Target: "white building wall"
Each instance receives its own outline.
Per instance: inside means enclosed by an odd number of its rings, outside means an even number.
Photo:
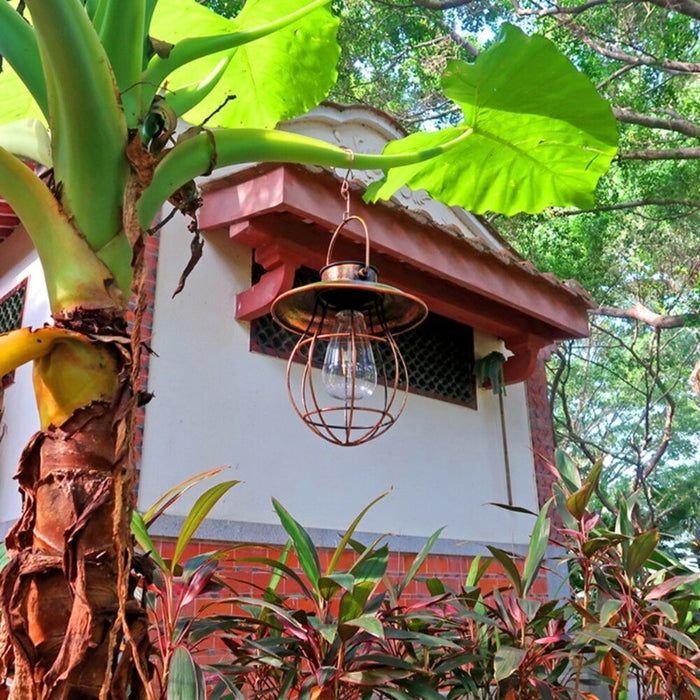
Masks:
[[[20,513],[20,503],[16,482],[12,479],[23,448],[33,434],[39,427],[39,419],[32,386],[32,367],[30,363],[16,370],[14,383],[5,390],[4,401],[4,418],[5,434],[0,443],[0,536],[4,533],[10,523],[17,519]],[[49,312],[46,289],[40,264],[29,238],[23,230],[17,229],[12,236],[0,245],[0,299],[22,281],[28,278],[28,284],[23,315],[23,326],[40,327],[49,319]]]
[[[188,280],[184,293],[170,299],[188,259],[190,236],[181,217],[177,217],[162,231],[152,343],[149,388],[156,396],[147,407],[139,499],[141,506],[148,506],[172,486],[197,473],[222,465],[231,465],[228,477],[243,480],[214,511],[221,535],[249,539],[277,521],[269,499],[274,495],[304,526],[334,533],[345,528],[365,505],[389,488],[394,491],[368,514],[361,527],[366,531],[422,538],[445,525],[443,537],[452,542],[483,542],[523,546],[528,540],[532,518],[498,509],[488,503],[508,501],[499,399],[488,391],[478,391],[478,411],[412,394],[398,424],[379,439],[360,447],[340,448],[322,441],[304,426],[288,403],[285,379],[286,362],[249,351],[249,324],[234,319],[235,293],[250,286],[251,252],[232,243],[224,232],[208,235],[204,256]],[[39,425],[31,384],[31,366],[18,369],[15,384],[6,390],[6,436],[0,444],[0,535],[19,514],[20,503],[12,477],[23,446]],[[379,151],[388,139],[401,134],[385,117],[363,110],[322,107],[288,127],[361,151]],[[510,386],[504,400],[512,490],[516,504],[536,510],[537,500],[524,385]],[[27,236],[19,230],[0,246],[0,296],[26,277],[30,277],[24,325],[41,326],[49,315],[40,267]],[[402,193],[397,201],[443,225],[499,246],[471,214],[436,202],[423,193]],[[484,355],[491,350],[496,339],[476,333],[475,342]],[[169,513],[185,516],[195,496],[178,502]]]
[[[207,236],[205,255],[188,280],[184,293],[170,299],[189,254],[189,235],[182,223],[172,222],[162,234],[152,344],[157,356],[151,357],[149,387],[156,396],[147,408],[139,500],[146,507],[169,488],[194,474],[216,466],[231,465],[227,478],[243,480],[211,514],[223,522],[277,524],[270,500],[273,495],[306,527],[336,531],[345,528],[365,505],[389,488],[393,492],[369,512],[361,528],[366,531],[423,537],[446,525],[443,537],[454,541],[526,544],[532,519],[487,505],[508,500],[498,398],[489,391],[478,391],[478,411],[411,394],[401,419],[386,435],[364,446],[343,449],[326,443],[311,433],[295,415],[286,397],[284,361],[249,351],[249,324],[234,320],[235,292],[250,285],[251,252],[233,243],[222,233]],[[31,365],[19,368],[5,395],[5,437],[0,443],[0,535],[19,516],[20,503],[13,475],[23,447],[39,426],[31,382]],[[29,277],[24,326],[39,327],[49,319],[49,313],[40,265],[25,233],[19,230],[0,247],[0,296]],[[509,386],[505,407],[512,488],[516,503],[535,510],[537,502],[524,385]],[[169,513],[185,516],[194,497],[178,503]],[[480,345],[490,339],[477,334]]]
[[[328,444],[312,434],[295,415],[287,400],[284,361],[249,351],[249,324],[234,320],[235,292],[250,285],[251,252],[230,242],[224,232],[207,236],[204,257],[192,274],[183,293],[170,299],[189,254],[189,237],[182,224],[173,223],[162,233],[152,343],[156,356],[151,358],[149,388],[155,395],[147,410],[139,504],[148,506],[167,489],[194,474],[213,467],[231,465],[229,477],[243,480],[213,512],[213,517],[225,521],[268,524],[278,522],[269,499],[274,495],[304,526],[336,531],[345,527],[366,504],[392,486],[394,491],[365,517],[362,530],[423,537],[445,525],[444,538],[462,541],[525,544],[533,521],[487,504],[507,501],[504,458],[498,397],[479,390],[478,411],[412,394],[399,423],[381,438],[361,447],[343,448]],[[512,484],[517,504],[536,510],[537,504],[524,386],[509,386],[505,404]],[[170,513],[186,515],[194,497],[178,502]]]

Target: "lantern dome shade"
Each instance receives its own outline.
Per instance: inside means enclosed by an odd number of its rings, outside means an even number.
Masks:
[[[426,318],[428,311],[426,304],[419,298],[391,286],[382,284],[370,279],[333,279],[318,282],[292,289],[278,297],[273,303],[271,309],[272,316],[282,327],[296,334],[316,333],[328,311],[335,312],[344,309],[367,311],[367,331],[372,334],[383,334],[387,329],[394,335],[408,331],[416,327]]]

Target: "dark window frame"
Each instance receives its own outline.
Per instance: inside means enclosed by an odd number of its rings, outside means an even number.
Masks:
[[[27,295],[28,279],[27,277],[0,298],[0,334],[20,328],[22,324]],[[12,320],[15,324],[5,323],[5,315],[10,314],[4,309],[5,305],[11,302],[18,294],[20,298],[19,308],[8,321]],[[3,390],[14,383],[15,372],[13,370],[0,379],[0,384]]]

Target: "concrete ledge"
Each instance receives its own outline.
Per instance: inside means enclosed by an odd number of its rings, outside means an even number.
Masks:
[[[210,519],[203,522],[196,534],[197,539],[218,542],[242,542],[266,545],[276,545],[283,546],[289,537],[280,524],[254,523]],[[524,556],[528,548],[524,545],[514,545],[490,542],[485,543],[446,539],[438,539],[431,550],[432,554],[464,556],[475,556],[479,554],[489,554],[485,544],[490,544]],[[416,536],[395,535],[388,532],[384,540],[388,545],[391,552],[416,553],[420,551],[428,538]],[[183,517],[163,515],[152,527],[150,531],[153,536],[177,538],[183,521]],[[334,529],[316,528],[307,528],[308,533],[316,546],[324,548],[335,548],[343,535]],[[369,544],[382,534],[374,532],[356,532],[354,538],[364,544]]]

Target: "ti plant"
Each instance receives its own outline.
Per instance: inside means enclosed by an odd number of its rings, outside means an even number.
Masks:
[[[183,557],[198,527],[217,503],[238,481],[233,479],[213,485],[198,497],[181,526],[171,558],[166,561],[154,544],[148,529],[166,510],[188,490],[203,480],[216,476],[222,469],[216,469],[194,477],[172,489],[142,515],[134,510],[132,517],[132,532],[143,553],[135,558],[135,569],[140,570],[142,600],[149,613],[150,633],[142,638],[148,660],[148,666],[137,670],[143,678],[146,697],[150,700],[163,699],[180,700],[205,698],[206,683],[203,666],[195,659],[203,641],[218,630],[215,619],[194,609],[201,597],[227,587],[218,576],[220,562],[229,555],[226,551],[217,550],[197,555],[181,563]]]
[[[273,505],[290,541],[279,558],[236,556],[236,549],[214,550],[179,564],[195,529],[212,506],[236,482],[224,482],[205,491],[184,522],[170,561],[161,557],[146,528],[184,490],[209,475],[194,478],[169,493],[143,516],[135,515],[132,529],[152,566],[143,566],[147,607],[152,625],[151,680],[146,696],[154,700],[246,700],[367,700],[378,698],[437,700],[597,700],[603,687],[613,700],[633,697],[633,684],[643,700],[690,700],[699,698],[700,576],[656,551],[656,533],[633,533],[628,516],[623,516],[608,530],[590,507],[599,473],[598,469],[582,480],[572,462],[560,454],[561,478],[554,488],[555,497],[537,513],[530,543],[524,559],[490,546],[490,557],[476,556],[457,590],[435,577],[423,577],[426,593],[406,595],[424,565],[440,531],[429,538],[406,572],[394,580],[388,575],[389,551],[381,536],[365,546],[354,538],[364,515],[382,496],[365,508],[340,537],[337,548],[324,551],[315,546],[308,532],[274,499]],[[241,574],[238,581],[225,573],[230,561],[268,572],[268,584],[263,588]],[[561,589],[544,594],[535,584],[547,570],[551,581],[557,572],[566,572]],[[488,586],[485,573],[501,569],[497,587]],[[212,661],[201,649],[215,640],[218,656]]]
[[[263,597],[239,597],[234,600],[245,614],[233,623],[230,633],[222,638],[230,650],[220,667],[236,669],[229,682],[219,681],[213,697],[295,698],[313,700],[356,700],[373,697],[420,697],[422,669],[400,652],[409,642],[420,643],[420,635],[399,629],[387,604],[385,579],[389,558],[388,545],[381,544],[382,536],[366,547],[352,538],[364,515],[384,494],[367,506],[344,533],[325,567],[307,531],[273,498],[273,504],[282,525],[290,537],[291,548],[298,562],[297,571],[284,560],[248,558],[248,562],[269,567],[274,582],[284,577],[297,593],[285,595],[277,592],[275,584],[266,587]],[[428,553],[431,542],[419,556],[403,581],[407,585]],[[352,560],[343,571],[340,563],[348,558]]]
[[[129,530],[134,482],[133,417],[139,398],[140,319],[144,238],[164,201],[194,219],[200,201],[192,179],[227,164],[272,161],[384,170],[386,176],[367,196],[387,197],[404,184],[428,189],[434,197],[481,212],[538,211],[549,205],[590,206],[595,185],[617,151],[613,114],[591,85],[547,40],[505,26],[503,38],[469,65],[451,61],[443,78],[444,93],[463,108],[463,122],[442,132],[414,135],[388,145],[383,154],[354,154],[324,142],[275,130],[277,122],[306,112],[324,99],[335,78],[337,17],[326,0],[249,0],[235,19],[223,19],[193,0],[3,0],[0,4],[0,194],[17,213],[43,265],[53,324],[39,329],[23,328],[0,337],[0,376],[31,360],[41,427],[23,453],[17,476],[23,503],[22,515],[6,540],[10,561],[1,574],[0,601],[9,639],[0,652],[2,673],[13,672],[12,698],[142,697],[138,674],[116,666],[137,661],[138,649],[120,653],[123,640],[133,640],[145,621],[131,599]],[[127,310],[135,293],[135,322],[128,327]],[[181,116],[196,126],[177,132]]]
[[[700,591],[700,578],[657,550],[660,537],[656,530],[636,532],[633,525],[632,512],[636,495],[620,496],[618,514],[613,524],[606,524],[591,505],[600,478],[602,463],[598,462],[583,480],[574,462],[563,452],[557,455],[560,480],[554,487],[562,523],[558,533],[568,554],[563,558],[569,566],[572,589],[569,604],[573,610],[572,643],[572,664],[575,671],[575,688],[578,693],[583,677],[593,678],[608,686],[612,700],[628,698],[633,680],[641,698],[700,698],[700,680],[698,673],[700,619],[698,615],[698,595]]]

